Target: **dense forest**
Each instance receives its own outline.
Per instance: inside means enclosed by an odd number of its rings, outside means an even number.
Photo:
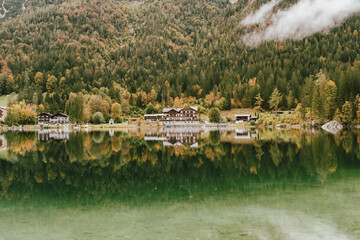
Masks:
[[[332,119],[340,114],[348,114],[349,121],[356,117],[359,102],[360,84],[360,49],[358,35],[360,28],[360,16],[351,16],[346,22],[327,33],[317,33],[301,40],[287,40],[279,42],[267,42],[255,47],[244,44],[241,37],[257,25],[243,27],[240,23],[244,17],[268,1],[264,0],[240,0],[233,4],[225,0],[157,0],[135,1],[102,0],[74,1],[28,1],[22,11],[20,1],[14,1],[12,10],[0,22],[0,90],[2,95],[14,93],[11,102],[20,111],[26,108],[29,112],[68,112],[74,122],[90,121],[95,112],[101,112],[104,116],[117,118],[124,115],[137,115],[151,103],[158,112],[163,107],[193,104],[206,108],[215,106],[225,110],[234,107],[256,107],[260,109],[302,109],[313,117]],[[285,0],[273,10],[286,8],[298,1]]]

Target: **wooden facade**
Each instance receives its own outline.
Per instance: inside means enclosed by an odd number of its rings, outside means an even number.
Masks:
[[[162,121],[169,122],[182,122],[186,123],[189,122],[194,122],[198,121],[198,108],[196,107],[187,107],[183,108],[164,108],[163,111]]]
[[[69,123],[69,119],[68,115],[61,113],[53,114],[55,115],[48,113],[43,113],[39,115],[38,116],[38,124],[42,125],[49,124],[55,125],[58,124],[67,124]]]

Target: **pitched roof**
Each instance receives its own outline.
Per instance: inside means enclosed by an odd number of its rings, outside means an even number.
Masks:
[[[53,115],[53,117],[60,116],[64,117],[68,117],[69,116],[63,113],[57,113]]]
[[[42,113],[37,116],[40,116],[46,115],[49,116],[54,116],[52,114],[48,113]]]
[[[180,108],[163,108],[163,112],[168,112],[172,110],[174,110],[178,112],[179,112],[184,109],[186,108],[190,108],[196,111],[198,111],[198,107],[196,106],[188,106],[190,107]]]

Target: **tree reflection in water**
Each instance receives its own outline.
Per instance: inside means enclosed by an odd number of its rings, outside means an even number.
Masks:
[[[106,196],[117,196],[125,199],[137,196],[166,198],[171,196],[186,197],[192,192],[196,191],[199,198],[204,197],[216,189],[225,193],[230,190],[244,188],[251,182],[260,182],[269,183],[277,181],[282,183],[316,181],[320,183],[326,180],[340,169],[359,167],[360,136],[353,132],[344,132],[335,136],[320,132],[314,134],[301,131],[275,131],[270,130],[256,132],[256,139],[238,138],[239,132],[218,132],[196,133],[196,137],[187,135],[187,139],[196,139],[198,147],[194,148],[189,144],[166,146],[161,140],[151,139],[145,140],[146,134],[140,131],[130,133],[112,132],[111,137],[108,132],[71,132],[66,134],[67,138],[59,142],[55,135],[51,141],[45,142],[34,132],[5,132],[4,136],[7,146],[2,148],[0,156],[1,199],[21,199],[25,196],[33,196],[45,193],[52,196],[91,196],[95,199],[100,199]]]

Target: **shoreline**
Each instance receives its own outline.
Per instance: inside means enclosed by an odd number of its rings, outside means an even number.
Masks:
[[[307,130],[311,129],[322,130],[326,131],[321,126],[317,127],[306,125],[300,125],[296,124],[294,125],[288,124],[266,125],[263,124],[259,125],[252,125],[249,123],[240,123],[236,124],[232,123],[207,123],[185,124],[173,124],[165,125],[156,123],[133,124],[123,123],[118,124],[109,124],[79,125],[57,126],[49,126],[43,127],[39,125],[6,126],[0,126],[0,131],[29,131],[52,130],[61,130],[84,131],[91,131],[114,130],[141,129],[151,129],[176,128],[198,128],[220,130],[246,130],[259,129],[263,130],[267,129],[282,130]],[[357,126],[354,126],[349,129],[358,129]]]

